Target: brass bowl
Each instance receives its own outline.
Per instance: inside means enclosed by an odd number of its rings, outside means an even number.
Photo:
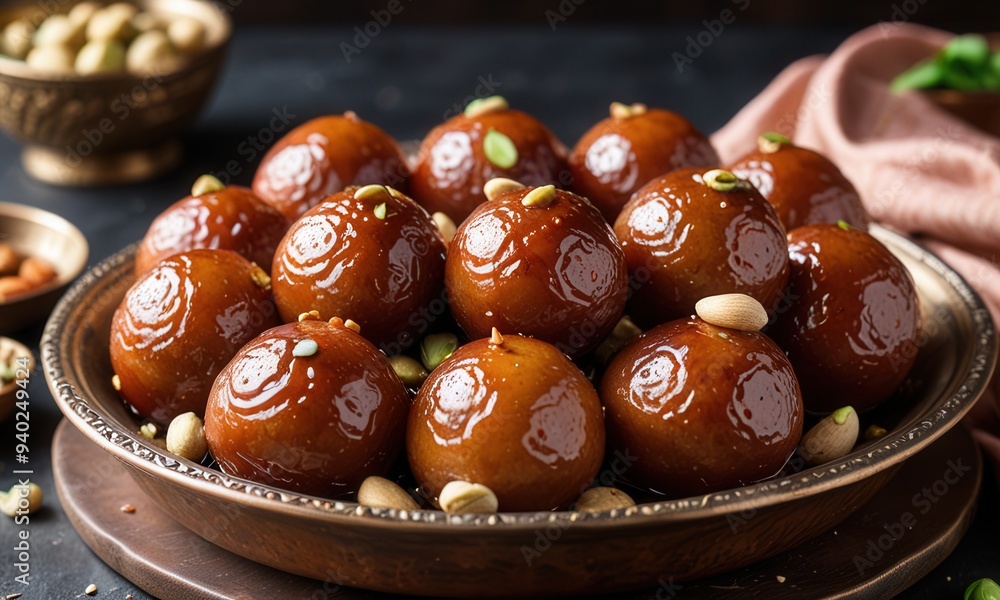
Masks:
[[[930,89],[921,92],[925,97],[939,108],[975,127],[991,135],[1000,137],[1000,91],[988,91],[966,92],[951,90],[944,90]]]
[[[988,134],[1000,137],[1000,90],[994,90],[967,92],[949,89],[924,89],[919,92],[939,108],[945,111]],[[992,51],[1000,51],[1000,33],[986,33],[984,34]]]
[[[189,57],[175,70],[140,75],[127,73],[85,75],[44,73],[30,67],[22,61],[0,55],[0,125],[9,135],[26,143],[22,156],[23,167],[33,177],[52,184],[86,186],[130,183],[152,178],[180,164],[181,147],[175,136],[192,122],[210,94],[218,77],[231,35],[231,20],[215,3],[201,0],[140,0],[135,3],[145,10],[161,14],[191,16],[205,24],[207,35],[205,48]],[[44,18],[46,4],[32,3],[5,7],[0,12],[0,26],[18,18]],[[62,10],[68,10],[73,4],[67,3]]]
[[[46,327],[40,347],[45,376],[61,410],[86,436],[121,461],[138,484],[161,509],[200,536],[240,556],[289,572],[326,581],[333,587],[345,585],[396,593],[442,596],[575,596],[655,587],[660,581],[673,583],[731,570],[774,556],[830,528],[862,506],[909,459],[956,424],[984,390],[997,358],[996,332],[984,303],[955,272],[926,250],[903,237],[876,226],[872,232],[902,259],[914,277],[926,315],[925,339],[910,377],[900,390],[898,424],[885,436],[830,464],[748,486],[698,497],[648,503],[630,509],[591,514],[566,511],[451,516],[432,510],[403,511],[366,508],[355,503],[300,495],[227,475],[159,449],[136,433],[137,425],[111,385],[112,369],[107,354],[112,313],[133,281],[133,245],[84,275],[60,303]]]
[[[0,303],[0,335],[22,330],[47,318],[68,285],[84,271],[89,255],[89,248],[85,236],[70,222],[57,215],[41,209],[24,205],[0,202],[0,242],[8,243],[21,256],[32,256],[44,259],[52,264],[57,272],[56,280],[24,295],[17,296],[6,302]]]

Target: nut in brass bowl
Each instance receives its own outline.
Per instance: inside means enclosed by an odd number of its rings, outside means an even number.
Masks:
[[[16,59],[0,55],[0,126],[10,135],[26,144],[21,158],[27,173],[40,180],[57,185],[88,186],[131,183],[152,178],[178,165],[182,153],[176,134],[192,122],[209,96],[220,71],[232,29],[229,17],[214,3],[200,0],[137,0],[136,5],[143,11],[166,16],[183,16],[197,19],[206,27],[205,47],[187,56],[175,67],[166,71],[153,68],[148,74],[110,72],[91,74],[41,72]],[[53,14],[43,2],[0,8],[0,27],[22,17],[37,23]],[[59,9],[64,12],[73,7],[67,3]]]
[[[4,421],[12,412],[18,400],[18,390],[22,390],[21,394],[22,398],[25,393],[22,388],[23,380],[27,379],[34,370],[35,366],[35,358],[29,349],[18,341],[5,337],[0,337],[0,371],[12,371],[3,375],[12,375],[11,379],[4,378],[0,380],[0,422]]]

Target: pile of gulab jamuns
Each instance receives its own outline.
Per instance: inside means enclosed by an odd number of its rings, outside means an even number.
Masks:
[[[387,133],[351,112],[310,120],[281,139],[261,161],[250,189],[202,176],[188,195],[155,218],[135,257],[136,280],[114,315],[111,331],[112,383],[152,441],[167,426],[167,447],[228,474],[299,493],[354,500],[370,507],[474,512],[623,509],[640,499],[700,495],[749,484],[843,456],[859,443],[859,417],[893,397],[915,360],[922,326],[917,293],[906,267],[872,235],[859,194],[831,161],[775,133],[761,134],[754,152],[723,166],[708,139],[683,117],[666,110],[618,103],[569,150],[537,119],[492,96],[474,101],[460,114],[433,129],[410,159]],[[173,434],[179,416],[185,431]]]

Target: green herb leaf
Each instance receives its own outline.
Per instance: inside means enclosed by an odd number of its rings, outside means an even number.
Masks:
[[[902,73],[895,78],[891,85],[891,90],[896,93],[910,89],[922,89],[931,88],[941,84],[944,73],[944,68],[941,63],[935,60],[930,60],[918,64],[910,69]]]
[[[953,39],[942,49],[940,56],[949,66],[964,65],[971,71],[979,70],[986,65],[990,55],[989,47],[985,37],[978,35],[963,35]]]
[[[1000,77],[1000,51],[999,51],[992,54],[989,60],[989,64],[991,72],[998,77]]]
[[[851,228],[850,224],[843,220],[838,220],[837,222],[837,226],[843,230],[848,232]]]
[[[516,147],[509,137],[494,129],[490,129],[485,136],[483,142],[483,148],[486,158],[495,166],[502,169],[508,169],[514,166],[518,160],[518,152]]]
[[[941,84],[948,88],[961,91],[977,91],[982,89],[982,85],[974,74],[966,73],[963,69],[954,67],[943,71]]]

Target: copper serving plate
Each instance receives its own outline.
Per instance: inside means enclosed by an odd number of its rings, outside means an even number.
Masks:
[[[158,449],[136,434],[137,426],[112,388],[108,344],[111,316],[133,279],[133,246],[106,260],[82,278],[60,302],[47,326],[40,346],[46,377],[61,410],[84,434],[127,466],[137,483],[161,509],[200,536],[238,555],[288,572],[342,585],[399,593],[444,596],[572,596],[654,587],[660,582],[678,582],[729,570],[778,554],[830,528],[859,508],[910,458],[955,425],[984,390],[997,358],[996,335],[987,308],[961,277],[926,250],[903,237],[876,226],[872,232],[901,258],[914,276],[925,312],[925,339],[910,377],[900,390],[899,404],[905,407],[888,437],[859,449],[838,462],[753,485],[699,497],[648,503],[623,511],[589,514],[568,511],[455,516],[429,510],[405,511],[370,509],[353,503],[299,495],[226,475]]]

